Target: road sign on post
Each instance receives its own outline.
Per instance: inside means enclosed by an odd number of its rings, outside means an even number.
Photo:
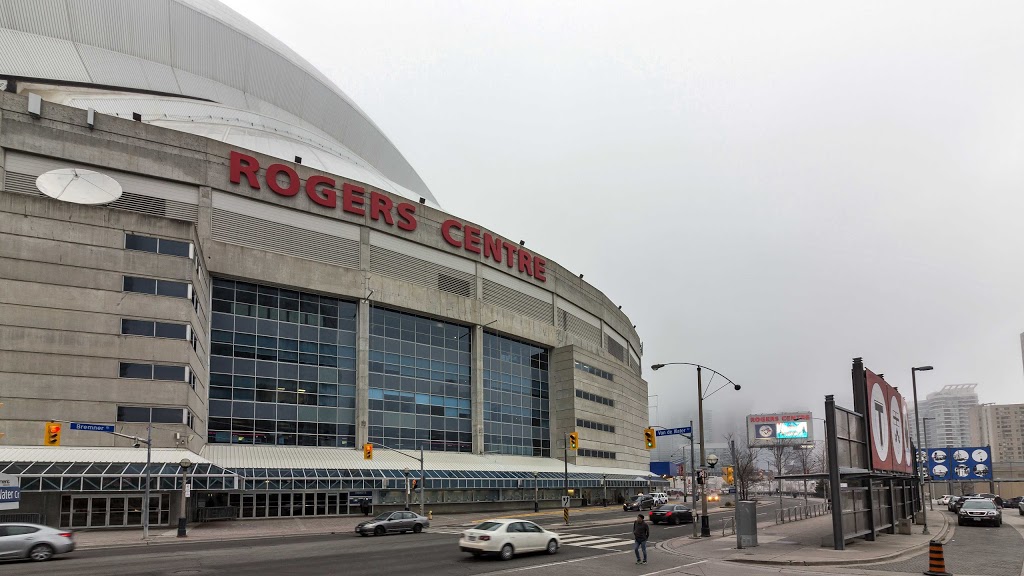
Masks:
[[[562,507],[565,508],[569,508],[571,505],[571,497],[569,496],[563,496],[561,497]]]
[[[69,425],[70,430],[103,432],[110,433],[115,432],[115,425],[70,422]]]
[[[692,427],[681,427],[677,428],[665,429],[660,429],[656,431],[656,436],[681,435],[692,434]]]

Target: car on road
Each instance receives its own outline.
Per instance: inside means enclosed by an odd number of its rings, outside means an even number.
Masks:
[[[1019,514],[1023,516],[1024,516],[1024,499],[1020,499],[1019,501],[1018,499],[1018,506]]]
[[[712,502],[719,502],[720,500],[720,495],[717,493],[712,492],[712,493],[707,494],[707,500],[709,503]]]
[[[669,499],[667,493],[651,493],[650,495],[655,501],[655,506],[660,506],[668,503]]]
[[[37,524],[23,523],[2,523],[0,527],[0,559],[17,559],[28,558],[34,561],[43,561],[48,560],[57,554],[69,553],[74,550],[76,545],[73,532],[69,530],[61,530]]]
[[[516,519],[493,519],[482,522],[463,532],[459,541],[459,549],[476,557],[484,555],[496,555],[503,560],[510,560],[514,555],[529,552],[543,551],[549,554],[556,554],[561,544],[559,536],[555,533],[546,530],[532,522]]]
[[[361,536],[373,535],[380,536],[390,533],[403,533],[410,532],[419,533],[425,528],[429,528],[429,520],[425,517],[409,511],[397,511],[393,512],[385,512],[370,520],[362,522],[356,525],[355,532]]]
[[[623,511],[634,511],[651,510],[656,507],[655,501],[653,497],[648,495],[639,495],[627,501],[623,504]]]
[[[665,504],[650,512],[649,517],[650,521],[654,524],[662,522],[672,525],[691,523],[695,522],[692,511],[688,506],[677,504]]]
[[[951,495],[943,495],[938,499],[938,503],[941,505],[946,505],[948,506],[950,499],[954,497]]]
[[[990,524],[996,527],[1000,527],[1002,523],[1002,513],[1000,508],[989,498],[970,498],[964,501],[958,512],[958,525],[963,526],[973,524]]]

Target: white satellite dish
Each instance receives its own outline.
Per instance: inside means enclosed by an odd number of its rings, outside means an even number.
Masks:
[[[115,201],[122,196],[122,187],[117,181],[106,175],[91,170],[70,168],[49,171],[39,176],[36,181],[37,188],[45,195],[55,199],[76,204],[95,205],[107,204]]]

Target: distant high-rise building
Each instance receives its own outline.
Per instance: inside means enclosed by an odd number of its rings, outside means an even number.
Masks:
[[[971,422],[970,415],[972,408],[978,407],[978,397],[975,391],[977,384],[946,385],[939,391],[928,394],[924,401],[919,401],[922,432],[927,429],[924,446],[931,448],[936,447],[951,447],[971,445]],[[916,445],[921,445],[917,440],[916,425],[911,425],[911,435]],[[911,423],[915,422],[914,410],[910,410]],[[926,423],[922,420],[930,417]]]
[[[1001,463],[1008,462],[1024,462],[1024,404],[983,404],[972,408],[970,415],[971,427],[971,444],[978,446],[991,446],[993,462]]]

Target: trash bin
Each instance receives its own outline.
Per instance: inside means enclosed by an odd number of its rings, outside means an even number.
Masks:
[[[758,546],[757,537],[757,520],[756,501],[745,500],[737,502],[736,515],[736,528],[737,548],[740,549]]]

